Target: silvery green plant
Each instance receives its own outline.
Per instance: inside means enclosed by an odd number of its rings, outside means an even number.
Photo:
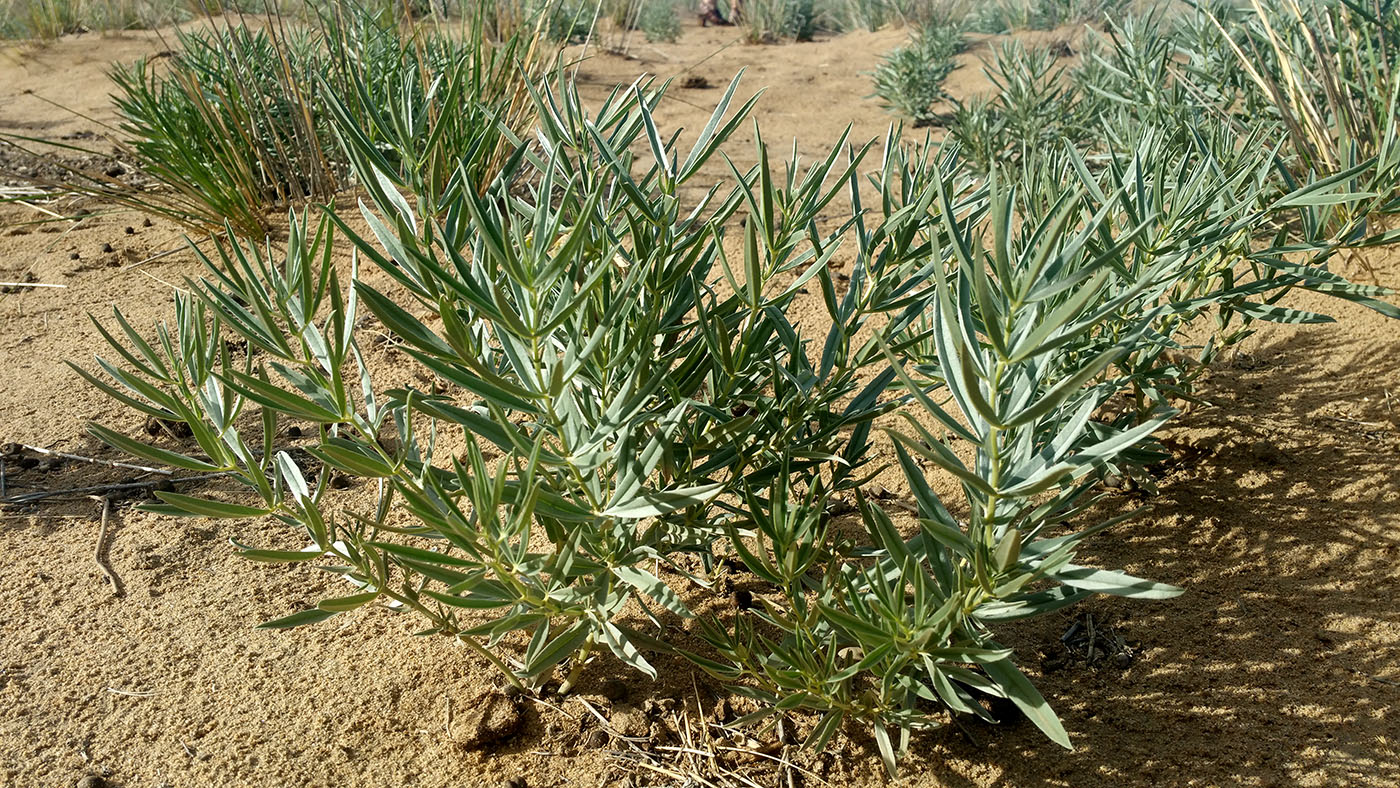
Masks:
[[[990,98],[974,97],[959,104],[949,128],[950,137],[964,147],[972,158],[969,163],[984,173],[996,162],[1004,164],[1035,158],[1046,150],[1057,150],[1065,139],[1078,144],[1093,137],[1095,119],[1092,115],[1093,104],[1085,102],[1071,81],[1065,78],[1065,67],[1050,48],[1028,48],[1018,41],[1008,41],[999,46],[983,70],[996,89]]]
[[[114,332],[101,328],[117,355],[83,376],[141,414],[189,424],[197,451],[151,445],[94,424],[99,439],[151,462],[226,475],[248,489],[242,501],[165,490],[155,511],[203,517],[268,518],[300,530],[305,545],[236,545],[251,560],[314,564],[345,580],[345,592],[266,625],[292,628],[373,604],[413,612],[431,633],[459,640],[517,685],[537,690],[556,673],[567,691],[602,653],[653,676],[650,653],[675,649],[759,703],[740,723],[763,723],[789,711],[815,713],[814,747],[849,725],[871,730],[891,771],[916,732],[940,725],[946,712],[988,715],[977,695],[1007,697],[1055,742],[1069,744],[1063,726],[993,633],[999,622],[1049,613],[1096,593],[1163,599],[1178,589],[1074,561],[1081,541],[1115,523],[1092,516],[1097,479],[1155,461],[1151,435],[1172,413],[1158,357],[1181,346],[1171,317],[1237,312],[1256,320],[1297,317],[1267,301],[1300,284],[1374,303],[1384,290],[1355,288],[1326,270],[1327,241],[1305,239],[1308,265],[1284,261],[1294,248],[1258,242],[1254,227],[1351,198],[1344,176],[1306,185],[1280,199],[1264,198],[1259,172],[1272,162],[1144,139],[1133,156],[1092,168],[1071,148],[1037,179],[975,178],[951,150],[901,148],[891,133],[868,184],[857,175],[866,149],[776,164],[758,135],[753,168],[732,167],[730,190],[692,188],[752,108],[752,100],[732,111],[737,80],[688,148],[654,123],[659,92],[642,83],[617,90],[590,112],[567,81],[531,88],[536,127],[494,168],[471,157],[496,155],[501,135],[484,124],[448,189],[394,177],[366,147],[376,143],[339,129],[370,203],[359,208],[367,234],[334,212],[318,224],[294,216],[286,252],[232,240],[203,258],[207,274],[177,296],[175,321],[148,340],[117,313]],[[902,406],[911,419],[889,433],[918,508],[917,527],[902,527],[865,496],[877,418]],[[761,585],[757,608],[699,622],[705,649],[677,636],[722,558],[736,557]],[[431,382],[421,387],[379,385],[365,332],[378,331]],[[817,291],[831,322],[814,332],[791,321],[785,312],[806,289]],[[857,542],[831,526],[835,497],[854,497],[868,538]],[[962,500],[941,501],[925,478],[930,469],[958,480]],[[844,194],[850,218],[826,232],[817,223]],[[304,446],[279,445],[287,421],[312,426]],[[353,253],[347,278],[333,250],[338,235]],[[1229,272],[1253,265],[1279,276],[1238,280]],[[335,478],[357,480],[371,496],[346,496]],[[849,278],[831,270],[842,249],[854,256]],[[1114,404],[1153,385],[1136,409]],[[740,218],[738,253],[722,242]]]
[[[1324,317],[1272,305],[1289,288],[1303,286],[1369,303],[1385,291],[1350,284],[1320,266],[1284,264],[1272,243],[1252,244],[1251,228],[1269,215],[1345,199],[1332,183],[1314,184],[1273,203],[1262,201],[1257,168],[1270,166],[1268,156],[1220,162],[1201,149],[1187,167],[1159,137],[1145,140],[1133,158],[1097,174],[1069,150],[1052,204],[996,181],[957,199],[957,166],[939,158],[921,206],[942,228],[926,227],[936,267],[918,294],[921,318],[900,323],[900,347],[883,347],[909,401],[906,428],[891,429],[897,457],[918,506],[918,531],[910,538],[877,504],[857,498],[870,543],[858,545],[835,538],[826,507],[831,493],[819,480],[796,491],[781,476],[765,494],[772,507],[752,507],[735,544],[746,567],[770,589],[753,611],[706,623],[702,633],[720,659],[691,655],[696,662],[726,681],[740,681],[760,708],[739,722],[759,723],[796,708],[821,715],[806,743],[819,748],[852,719],[871,731],[891,772],[916,732],[942,725],[943,710],[992,718],[977,697],[1006,697],[1055,742],[1070,746],[1061,722],[994,636],[997,623],[1055,611],[1098,592],[1155,600],[1180,593],[1169,586],[1074,562],[1081,541],[1128,516],[1092,519],[1104,473],[1136,474],[1165,457],[1151,436],[1171,418],[1173,394],[1189,393],[1189,379],[1166,361],[1184,327],[1207,315],[1304,323]],[[927,466],[958,479],[963,494],[956,506],[939,498],[925,479]],[[1201,366],[1214,358],[1207,343]],[[957,448],[972,446],[971,462]],[[1215,333],[1228,335],[1228,318]]]
[[[674,42],[681,36],[682,28],[676,4],[667,0],[648,0],[641,4],[636,17],[636,27],[642,30],[648,42]]]
[[[890,52],[877,66],[873,74],[875,93],[890,110],[913,121],[915,127],[929,125],[937,119],[934,107],[949,97],[943,87],[943,83],[956,66],[953,58],[964,46],[962,30],[956,27],[926,27],[914,32],[909,43]]]
[[[284,262],[250,244],[227,243],[177,303],[178,340],[149,345],[118,316],[126,341],[112,340],[128,367],[99,362],[112,381],[95,383],[148,414],[192,424],[202,456],[177,455],[94,426],[95,433],[127,452],[184,467],[227,472],[253,490],[261,501],[245,506],[166,492],[160,511],[205,516],[271,516],[302,527],[312,544],[304,550],[245,549],[257,561],[316,562],[348,580],[354,592],[267,624],[277,628],[313,622],[362,605],[385,603],[424,615],[431,631],[455,637],[501,668],[511,682],[533,684],[568,659],[567,689],[595,651],[604,650],[654,676],[641,648],[651,640],[620,616],[633,600],[650,616],[691,614],[655,567],[689,573],[677,556],[696,553],[708,562],[714,540],[726,538],[716,514],[735,507],[718,496],[777,475],[827,476],[842,490],[867,458],[849,434],[867,435],[888,376],[857,387],[859,364],[877,354],[852,344],[874,309],[847,299],[816,366],[784,311],[804,284],[816,277],[834,289],[827,266],[840,241],[815,235],[814,219],[849,182],[859,157],[837,166],[839,149],[804,171],[794,162],[776,178],[760,141],[760,165],[724,200],[713,190],[685,210],[676,196],[746,116],[751,102],[726,119],[736,82],[688,154],[660,136],[650,114],[659,94],[637,86],[614,94],[595,115],[586,113],[572,87],[538,91],[539,134],[489,184],[405,198],[378,172],[361,173],[382,203],[362,210],[372,242],[335,216],[313,235],[296,219]],[[371,315],[407,356],[435,377],[437,390],[377,389],[356,326]],[[334,229],[394,281],[392,292],[375,288],[353,273],[346,290],[328,257]],[[377,488],[375,503],[364,511],[342,510],[327,486],[331,474],[367,480]],[[315,424],[317,439],[303,453],[275,450],[279,419]],[[742,206],[748,209],[742,261],[726,258],[718,230]],[[234,426],[248,412],[257,412],[264,432],[254,444]],[[501,640],[522,631],[526,641],[516,656],[499,656]],[[234,360],[220,338],[229,333],[247,342],[248,355]],[[650,153],[644,167],[633,156],[637,143]],[[415,525],[399,524],[398,509],[412,513]],[[414,316],[427,310],[440,329]]]

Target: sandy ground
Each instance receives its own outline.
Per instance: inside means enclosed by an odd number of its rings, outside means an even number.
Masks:
[[[1319,786],[1400,784],[1400,595],[1398,591],[1400,361],[1396,324],[1351,305],[1298,295],[1292,303],[1337,315],[1336,325],[1266,328],[1222,364],[1167,438],[1175,456],[1156,496],[1122,493],[1114,506],[1150,505],[1148,513],[1099,538],[1085,558],[1186,587],[1188,593],[1164,603],[1130,603],[1106,599],[1007,632],[1028,671],[1062,716],[1077,750],[1057,751],[1027,723],[950,727],[917,739],[900,783],[923,786]],[[614,667],[591,668],[579,696],[518,706],[492,692],[497,679],[462,648],[412,635],[416,621],[365,609],[317,627],[284,632],[254,631],[255,623],[302,608],[330,588],[323,575],[238,560],[226,539],[290,546],[296,537],[264,523],[177,520],[115,507],[106,554],[125,591],[116,597],[93,559],[101,504],[80,497],[0,514],[0,786],[68,786],[91,774],[117,786],[395,786],[672,784],[665,775],[638,767],[634,743],[660,764],[708,720],[734,713],[732,706],[679,662],[665,662],[657,686],[628,675],[626,687],[608,686]],[[90,390],[62,361],[91,359],[102,343],[86,317],[119,306],[140,327],[169,315],[171,284],[198,271],[187,253],[128,269],[148,255],[181,245],[177,228],[132,214],[98,212],[82,222],[35,225],[32,209],[0,206],[0,282],[32,277],[68,288],[0,294],[0,440],[116,459],[82,432],[89,419],[137,432],[141,421]],[[871,98],[868,71],[904,34],[894,30],[781,47],[747,47],[729,30],[689,28],[677,45],[634,45],[631,58],[599,55],[579,67],[591,96],[640,75],[703,76],[715,89],[676,89],[660,115],[664,126],[698,128],[732,73],[747,66],[746,87],[767,89],[756,115],[768,140],[815,157],[850,124],[858,141],[881,135],[890,119]],[[103,73],[108,64],[168,48],[150,33],[69,38],[40,49],[0,48],[0,131],[57,138],[112,121]],[[865,784],[884,780],[869,741],[841,737],[823,754],[798,756],[793,785]],[[1137,647],[1124,665],[1065,662],[1055,644],[1084,612]],[[9,468],[11,492],[113,481],[124,474],[70,463],[57,468]],[[1347,262],[1345,272],[1361,281],[1400,285],[1400,254],[1385,253]],[[759,757],[724,756],[715,762],[767,786],[785,775]],[[961,95],[985,88],[975,47],[950,84]],[[510,732],[487,747],[473,741],[483,708],[489,724]],[[594,711],[640,743],[604,735]],[[732,145],[738,162],[751,155],[743,137]]]

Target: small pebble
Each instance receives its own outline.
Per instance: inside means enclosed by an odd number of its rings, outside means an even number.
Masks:
[[[105,174],[109,177],[118,177],[126,173],[125,172],[124,168],[119,165],[113,165],[105,170]]]
[[[114,252],[114,249],[110,243],[104,243],[102,250],[103,253],[110,253]]]
[[[152,220],[148,217],[143,219],[142,226],[148,228],[153,226]]]
[[[76,784],[77,788],[106,788],[107,783],[102,777],[95,775],[88,775],[78,780]]]
[[[134,227],[130,226],[126,226],[124,229],[124,233],[128,235],[134,235],[136,231]]]
[[[76,260],[80,259],[80,253],[75,251],[70,253],[69,260]]]

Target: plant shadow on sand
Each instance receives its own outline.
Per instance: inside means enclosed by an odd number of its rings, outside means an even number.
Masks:
[[[976,743],[948,728],[910,773],[929,769],[954,786],[965,765],[980,764],[965,785],[1082,785],[1107,778],[1121,784],[1321,785],[1400,782],[1400,755],[1392,709],[1400,697],[1400,674],[1388,645],[1400,642],[1400,597],[1396,597],[1400,472],[1393,459],[1400,436],[1386,396],[1400,379],[1400,359],[1384,352],[1386,340],[1361,350],[1352,336],[1306,332],[1263,343],[1216,372],[1202,392],[1214,404],[1187,413],[1163,438],[1176,457],[1155,495],[1125,494],[1122,509],[1145,504],[1151,507],[1084,552],[1085,563],[1123,566],[1142,576],[1182,585],[1187,593],[1174,600],[1143,604],[1101,598],[1082,607],[1142,642],[1142,657],[1125,669],[1074,664],[1036,679],[1074,736],[1075,753],[1048,749],[1028,723],[971,732]],[[1008,641],[1033,671],[1037,647],[1057,642],[1080,610],[1021,627]],[[1342,401],[1366,412],[1336,414]],[[939,755],[955,758],[951,774]],[[1365,370],[1365,374],[1337,375],[1337,370]]]

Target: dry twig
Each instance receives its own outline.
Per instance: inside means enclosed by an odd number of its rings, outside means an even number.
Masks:
[[[124,597],[124,589],[120,579],[108,564],[105,554],[105,550],[108,533],[108,528],[112,506],[112,501],[110,497],[105,496],[101,498],[103,505],[99,531],[93,554],[93,558],[111,585],[115,597]]]
[[[92,458],[61,452],[24,444],[18,444],[19,449],[59,458],[110,467],[130,469],[169,476],[174,474],[171,470],[115,461]]]

